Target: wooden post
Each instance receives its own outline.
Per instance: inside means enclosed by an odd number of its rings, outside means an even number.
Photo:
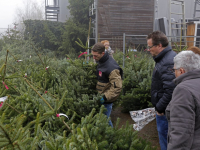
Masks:
[[[187,36],[194,36],[195,34],[195,23],[194,22],[190,22],[188,23],[187,24]],[[194,41],[194,37],[187,37],[187,45],[188,47],[193,46],[194,46],[194,42],[192,41]]]

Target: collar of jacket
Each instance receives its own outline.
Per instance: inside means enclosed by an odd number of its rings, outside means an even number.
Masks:
[[[106,51],[102,58],[99,60],[99,63],[103,63],[107,61],[109,59],[109,55],[107,51]]]
[[[186,81],[187,80],[193,79],[200,78],[200,69],[195,69],[197,70],[190,71],[181,75],[173,80],[173,82],[177,85],[182,82]]]
[[[163,58],[166,53],[172,50],[173,49],[169,46],[167,47],[160,52],[157,56],[153,57],[154,61],[157,62]]]

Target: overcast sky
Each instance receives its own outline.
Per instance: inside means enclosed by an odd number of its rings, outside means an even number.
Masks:
[[[21,7],[23,4],[24,0],[0,0],[0,28],[8,28],[8,25],[13,25],[15,13],[17,8]],[[45,3],[45,0],[35,0],[37,1],[41,1],[39,2],[44,1]]]

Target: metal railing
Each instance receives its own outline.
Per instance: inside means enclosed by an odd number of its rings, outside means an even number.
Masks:
[[[173,47],[175,46],[175,44],[179,46],[181,48],[185,47],[186,46],[191,47],[189,46],[193,46],[200,47],[200,36],[167,36],[168,39],[171,39],[171,41],[169,41],[170,46]],[[146,39],[147,35],[129,35],[124,33],[123,36],[123,68],[124,66],[125,58],[125,54],[126,46],[127,42],[126,41],[127,37],[129,37],[129,41],[130,41],[130,37],[131,37],[132,43],[135,44],[142,45],[146,45],[147,47],[147,41]],[[185,38],[186,40],[186,41],[184,40]]]

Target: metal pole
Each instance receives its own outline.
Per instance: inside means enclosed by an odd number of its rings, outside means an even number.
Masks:
[[[197,22],[193,22],[195,23],[195,30],[196,28],[194,35],[197,36],[197,31],[198,23]],[[194,45],[193,46],[197,45],[196,44],[196,36],[194,39]]]
[[[126,36],[124,32],[123,35],[123,69],[124,67],[125,63],[124,65],[125,61],[125,36]]]
[[[183,31],[185,37],[186,35],[186,28],[185,15],[185,3],[183,0],[182,5],[182,12],[183,24],[183,29],[184,27]],[[185,45],[187,45],[187,38],[184,38]]]
[[[171,36],[171,29],[172,31],[171,26],[171,0],[169,0],[169,36]],[[171,37],[169,37],[169,43],[171,46]],[[167,33],[166,32],[166,34],[167,34]]]
[[[96,6],[96,14],[95,14],[96,16],[95,21],[96,19],[95,23],[96,21],[95,28],[95,41],[97,44],[98,40],[98,0],[94,0],[96,1],[95,6],[96,4],[95,8]]]
[[[46,7],[47,5],[46,0],[45,1],[45,20],[47,20],[46,11]]]
[[[59,0],[57,1],[57,5],[59,5],[55,7],[59,7],[59,15],[57,12],[57,21],[58,23],[60,16],[59,18],[60,12],[60,5]]]
[[[158,5],[157,4],[157,0],[154,0],[154,15],[153,20],[154,18],[153,25],[153,31],[155,28],[155,20],[157,12]]]
[[[198,1],[194,0],[194,9],[193,18],[195,18],[196,14],[196,6],[197,2]]]
[[[88,48],[87,52],[88,58],[87,56],[87,61],[89,61],[89,48]],[[88,47],[89,47],[90,42],[90,38],[88,38]]]

